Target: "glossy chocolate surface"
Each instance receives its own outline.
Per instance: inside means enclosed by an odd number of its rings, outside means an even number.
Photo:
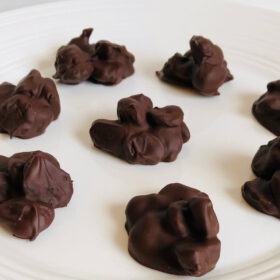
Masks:
[[[183,112],[179,106],[167,106],[162,108],[154,107],[150,98],[142,94],[140,94],[121,99],[118,103],[117,110],[118,120],[114,121],[101,119],[94,121],[90,130],[90,135],[96,147],[115,156],[125,160],[132,164],[139,164],[154,165],[161,161],[168,162],[174,161],[181,150],[183,144],[189,140],[190,136],[189,130],[183,120]]]
[[[72,181],[69,174],[62,170],[57,160],[50,154],[38,151],[26,152],[15,154],[9,158],[1,156],[0,159],[0,223],[10,229],[15,236],[26,239],[34,240],[38,234],[49,226],[54,218],[54,208],[67,206],[73,194],[73,188]]]
[[[54,218],[55,214],[54,209],[50,205],[40,202],[33,202],[28,200],[22,199],[11,199],[0,204],[0,223],[6,227],[12,232],[14,236],[24,239],[35,240],[39,233],[46,229],[52,222]]]
[[[259,178],[249,181],[244,184],[242,188],[242,194],[244,198],[251,206],[260,211],[266,214],[274,216],[280,218],[280,137],[278,137],[270,141],[269,141],[267,145],[262,145],[257,152],[253,159],[252,164],[252,170]]]
[[[55,158],[49,154],[39,151],[34,152],[28,152],[16,154],[9,158],[8,165],[8,172],[14,187],[23,192],[25,198],[31,201],[38,201],[50,204],[55,208],[68,206],[67,205],[71,198],[73,193],[73,187],[70,175],[61,169],[59,164]]]
[[[126,228],[129,236],[128,249],[132,257],[140,263],[151,268],[172,274],[196,276],[200,276],[208,272],[214,268],[220,256],[220,242],[217,236],[219,229],[219,225],[210,199],[207,194],[203,193],[196,189],[191,188],[177,183],[166,185],[158,194],[153,194],[137,196],[130,200],[126,208]]]
[[[251,181],[245,183],[242,188],[242,194],[245,200],[253,207],[259,211],[264,213],[275,217],[280,218],[280,170],[277,170],[270,179],[266,180],[261,178],[257,178]]]
[[[267,86],[267,92],[260,97],[259,99],[254,102],[252,109],[253,114],[260,124],[261,124],[266,128],[275,134],[275,135],[280,136],[280,80],[276,80],[278,81],[270,82]]]
[[[219,95],[218,88],[224,83],[233,79],[233,77],[227,67],[227,63],[224,59],[223,51],[216,45],[215,45],[209,40],[201,36],[193,36],[190,41],[190,50],[183,55],[179,53],[177,53],[168,60],[161,71],[156,72],[157,76],[162,80],[170,83],[177,84],[184,87],[191,88],[198,92],[200,95],[211,96]]]
[[[268,142],[268,144],[264,145],[261,146],[254,157],[252,163],[252,169],[255,174],[259,177],[266,179],[270,179],[274,173],[275,171],[280,169],[280,137],[278,137]]]
[[[133,74],[134,72],[133,64],[135,60],[133,55],[126,50],[125,46],[118,45],[105,40],[101,40],[94,44],[89,44],[89,38],[93,30],[91,27],[83,30],[82,34],[78,37],[73,39],[65,46],[63,46],[58,50],[55,63],[56,72],[54,78],[59,79],[61,83],[72,84],[77,84],[86,80],[106,85],[115,85],[121,82],[125,78]]]
[[[15,136],[21,138],[31,138],[42,134],[50,123],[58,118],[60,111],[60,99],[54,82],[48,78],[43,78],[37,70],[32,70],[29,74],[20,81],[17,86],[15,86],[7,82],[0,84],[0,132],[9,134],[11,137]]]

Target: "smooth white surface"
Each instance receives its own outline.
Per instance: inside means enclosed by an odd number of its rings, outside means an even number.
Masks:
[[[136,195],[157,192],[168,183],[179,182],[207,192],[212,200],[220,223],[220,237],[222,244],[221,257],[215,270],[200,279],[224,280],[265,279],[280,279],[280,241],[279,237],[280,225],[278,220],[260,213],[247,205],[241,197],[240,187],[245,181],[253,177],[250,167],[251,160],[260,145],[275,137],[254,120],[250,112],[252,103],[265,91],[267,82],[279,78],[280,65],[279,14],[270,11],[234,4],[212,1],[212,5],[205,7],[204,1],[176,1],[177,5],[170,1],[94,0],[84,5],[76,1],[38,6],[6,13],[0,15],[1,57],[0,71],[1,81],[6,80],[15,83],[33,68],[39,69],[43,75],[50,76],[54,73],[54,59],[57,48],[79,34],[82,28],[92,26],[96,29],[90,41],[105,39],[126,45],[136,58],[136,73],[117,86],[111,87],[86,83],[75,86],[57,84],[61,99],[62,111],[59,120],[51,124],[44,135],[30,140],[10,139],[4,135],[0,135],[0,154],[9,156],[16,152],[40,149],[54,155],[60,162],[63,169],[70,173],[74,182],[74,195],[68,207],[56,210],[56,217],[52,225],[33,242],[16,239],[0,227],[0,278],[5,279],[60,279],[108,279],[112,280],[177,279],[183,278],[157,272],[142,266],[133,260],[127,253],[127,235],[123,226],[125,221],[124,208],[129,199]],[[191,140],[185,144],[177,160],[172,163],[161,163],[156,166],[133,166],[93,148],[88,132],[92,121],[98,118],[116,119],[116,104],[120,98],[141,92],[151,97],[155,106],[180,105],[185,113],[185,120],[191,131]],[[202,34],[221,46],[235,79],[221,87],[221,96],[209,98],[202,97],[189,91],[160,82],[154,74],[175,51],[184,52],[189,48],[188,41],[193,34]]]
[[[4,11],[16,9],[30,6],[47,3],[63,1],[64,0],[11,0],[9,1],[1,1],[0,4],[0,10],[1,12]]]
[[[279,11],[280,9],[280,1],[278,0],[224,0],[226,1],[234,3],[246,4],[247,5],[264,8],[267,9]]]
[[[63,1],[67,1],[65,0],[12,0],[10,1],[1,1],[0,4],[0,12],[29,6],[41,4],[46,3],[56,2]],[[229,2],[245,4],[257,7],[262,7],[262,8],[275,10],[275,9],[279,11],[280,9],[280,1],[278,0],[224,0]],[[211,1],[207,0],[204,0],[204,5],[211,5]],[[176,0],[173,0],[173,4],[176,3]],[[76,0],[74,1],[78,2],[81,0]],[[168,0],[161,0],[164,1],[170,1]],[[136,1],[141,1],[139,0],[133,0]]]

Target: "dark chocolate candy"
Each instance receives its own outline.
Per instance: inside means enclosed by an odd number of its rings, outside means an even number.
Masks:
[[[133,64],[135,60],[133,55],[126,50],[125,46],[115,44],[108,41],[102,40],[94,44],[89,44],[89,38],[93,30],[91,27],[83,30],[82,34],[78,37],[73,39],[65,46],[63,46],[58,50],[55,63],[56,72],[54,78],[59,79],[61,83],[72,84],[77,84],[86,80],[89,80],[95,83],[100,83],[106,85],[116,85],[123,79],[133,74],[134,72]]]
[[[77,46],[72,44],[73,45],[65,46],[61,47],[58,51],[56,60],[55,65],[56,69],[56,73],[53,77],[60,80],[60,82],[68,84],[77,84],[81,82],[89,79],[93,70],[93,67],[90,55],[82,50]]]
[[[129,236],[128,249],[132,257],[142,264],[154,269],[169,273],[181,275],[200,276],[208,272],[214,268],[220,256],[220,242],[217,236],[219,229],[219,225],[210,199],[207,194],[203,193],[198,190],[176,183],[168,185],[157,194],[153,194],[137,196],[130,200],[126,208],[126,224],[125,226]]]
[[[8,166],[8,158],[4,156],[1,156],[0,154],[0,171],[3,172],[7,172],[8,168],[7,170]]]
[[[251,206],[260,211],[266,214],[274,216],[280,219],[280,170],[277,170],[269,180],[266,180],[261,178],[257,178],[251,181],[245,183],[242,188],[242,194],[244,198]]]
[[[54,208],[67,206],[73,194],[73,188],[71,179],[69,174],[62,170],[57,160],[50,154],[39,151],[33,152],[25,152],[15,154],[9,158],[0,156],[0,223],[8,226],[15,236],[32,240],[34,240],[39,233],[50,225],[54,217]]]
[[[249,181],[244,184],[242,188],[242,194],[244,198],[251,206],[264,213],[270,215],[280,218],[280,137],[278,137],[270,141],[269,141],[267,145],[262,145],[257,152],[253,159],[252,164],[252,170],[259,178]]]
[[[270,179],[274,173],[275,171],[280,169],[280,137],[278,137],[274,139],[270,141],[269,141],[267,145],[262,145],[257,152],[253,159],[252,164],[252,169],[255,174],[259,177],[263,178],[264,179]]]
[[[259,99],[254,102],[252,109],[253,114],[260,124],[261,124],[266,128],[275,134],[275,135],[280,136],[280,80],[268,83],[267,88],[267,92],[260,97]]]
[[[42,202],[53,205],[54,208],[67,206],[67,205],[71,198],[73,193],[73,187],[70,175],[61,169],[59,164],[55,158],[49,154],[39,151],[33,152],[19,153],[10,157],[8,164],[8,171],[12,182],[16,188],[22,190],[25,198],[31,201]]]
[[[144,164],[151,165],[156,164],[161,161],[167,162],[174,161],[181,149],[183,144],[189,140],[190,136],[189,130],[183,120],[183,113],[180,107],[176,106],[168,106],[161,108],[154,107],[151,99],[142,94],[140,94],[119,100],[117,108],[118,120],[114,121],[101,119],[94,121],[90,130],[90,135],[96,147],[115,156],[123,159],[132,164]]]
[[[206,96],[210,96],[219,95],[218,88],[224,83],[234,78],[227,67],[227,64],[224,58],[222,50],[216,45],[215,45],[209,40],[201,36],[193,36],[190,41],[190,50],[183,55],[177,53],[167,61],[161,71],[156,72],[157,76],[162,80],[171,83],[177,84],[186,87],[192,88],[199,93]]]
[[[58,118],[60,111],[60,100],[54,82],[48,78],[42,78],[40,74],[37,70],[32,70],[28,75],[19,82],[17,86],[7,83],[0,84],[0,132],[7,133],[12,137],[15,136],[21,138],[31,138],[42,134],[50,123]]]
[[[10,179],[8,173],[0,171],[0,203],[10,199],[11,197],[12,199],[12,194],[10,184],[11,184]]]
[[[39,233],[47,228],[52,222],[54,218],[55,214],[54,210],[51,206],[44,203],[33,202],[23,199],[12,199],[7,201],[0,204],[0,220],[1,224],[5,225],[13,234],[15,236],[20,238],[33,240],[37,237]]]

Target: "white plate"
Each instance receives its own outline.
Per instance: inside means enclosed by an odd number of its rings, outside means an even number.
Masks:
[[[56,156],[64,169],[70,173],[74,181],[74,195],[68,207],[56,210],[56,217],[52,225],[33,242],[18,239],[0,228],[0,279],[70,280],[108,279],[112,280],[177,279],[183,278],[152,270],[137,263],[127,254],[127,235],[124,228],[124,209],[129,199],[136,195],[157,192],[168,183],[179,182],[209,193],[220,223],[219,237],[222,243],[221,257],[214,271],[200,279],[224,279],[245,280],[280,279],[280,223],[277,219],[261,214],[246,204],[241,196],[240,188],[245,181],[253,177],[250,167],[251,160],[260,145],[275,137],[255,121],[250,111],[253,101],[266,90],[266,83],[280,78],[280,40],[279,35],[280,15],[273,12],[240,5],[213,1],[173,1],[151,0],[131,1],[95,0],[87,2],[77,1],[43,5],[0,14],[0,72],[1,82],[6,80],[15,83],[33,68],[39,69],[43,75],[50,76],[54,73],[54,58],[57,48],[79,34],[84,27],[95,27],[92,41],[106,39],[125,45],[136,57],[136,74],[114,87],[85,83],[75,86],[57,84],[62,106],[62,112],[58,121],[51,124],[44,135],[30,140],[10,139],[5,135],[0,135],[0,154],[9,156],[17,152],[40,149]],[[93,148],[88,132],[92,121],[98,118],[116,119],[116,104],[120,98],[141,92],[151,97],[156,106],[180,105],[185,113],[185,120],[191,131],[191,140],[185,144],[177,160],[172,163],[161,163],[156,166],[131,165]],[[193,34],[206,36],[221,46],[235,79],[221,87],[221,96],[206,98],[159,81],[154,72],[162,67],[165,61],[177,51],[184,52],[189,48],[188,41]]]

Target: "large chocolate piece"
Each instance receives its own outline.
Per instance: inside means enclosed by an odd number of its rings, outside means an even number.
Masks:
[[[274,216],[280,219],[280,170],[275,172],[270,180],[266,180],[261,178],[257,178],[251,181],[245,183],[242,188],[242,194],[244,198],[251,206],[260,211],[266,214]]]
[[[216,45],[215,45],[209,40],[201,36],[193,36],[190,41],[190,50],[183,55],[178,53],[177,53],[168,60],[161,71],[156,72],[157,76],[162,80],[171,83],[176,84],[193,89],[202,95],[211,96],[219,95],[218,88],[224,83],[233,79],[233,77],[227,67],[227,64],[224,58],[222,50]]]
[[[267,86],[267,92],[260,97],[259,99],[254,102],[252,109],[253,114],[260,124],[261,124],[266,128],[275,134],[275,135],[280,136],[280,80],[276,80],[278,81],[270,82]]]
[[[0,132],[9,134],[11,137],[15,136],[21,138],[31,138],[42,134],[50,123],[58,118],[60,111],[60,99],[54,82],[48,78],[42,78],[40,74],[37,70],[32,70],[28,75],[19,82],[17,86],[7,83],[0,84]]]
[[[217,236],[219,229],[219,225],[210,199],[207,194],[203,193],[198,190],[177,183],[168,185],[157,194],[153,194],[137,196],[130,200],[126,208],[126,228],[129,235],[128,248],[130,255],[140,263],[151,268],[172,274],[196,276],[200,276],[208,272],[214,268],[220,256],[220,242]]]
[[[69,174],[62,170],[57,160],[49,154],[39,151],[33,152],[25,152],[15,154],[9,158],[0,156],[0,222],[7,226],[13,233],[17,237],[34,240],[39,233],[50,225],[54,217],[54,208],[67,206],[73,194],[73,188],[71,179]]]
[[[274,139],[270,141],[269,141],[267,145],[262,145],[257,152],[253,159],[252,164],[252,169],[255,174],[259,177],[266,179],[270,179],[276,170],[280,170],[280,137],[278,137]]]
[[[117,108],[118,120],[114,121],[101,119],[94,121],[90,130],[90,135],[96,147],[115,156],[123,159],[132,164],[142,164],[151,165],[156,164],[161,161],[168,162],[174,161],[181,149],[183,144],[189,140],[190,136],[189,130],[183,120],[183,113],[180,107],[176,106],[167,106],[162,108],[154,107],[151,99],[142,94],[140,94],[119,100]]]
[[[0,222],[5,226],[12,232],[14,236],[25,239],[33,240],[37,237],[39,233],[47,228],[51,224],[53,220],[55,215],[54,210],[51,206],[47,204],[34,202],[23,199],[12,199],[1,204],[0,205]]]
[[[54,78],[59,79],[61,83],[72,84],[77,84],[86,80],[89,80],[95,83],[100,83],[106,85],[116,85],[123,79],[133,74],[134,72],[133,64],[135,60],[133,55],[126,50],[125,46],[118,45],[104,40],[99,41],[95,44],[89,44],[89,38],[93,30],[91,27],[83,30],[82,34],[78,37],[73,39],[65,46],[63,46],[58,50],[55,63],[56,72]]]

